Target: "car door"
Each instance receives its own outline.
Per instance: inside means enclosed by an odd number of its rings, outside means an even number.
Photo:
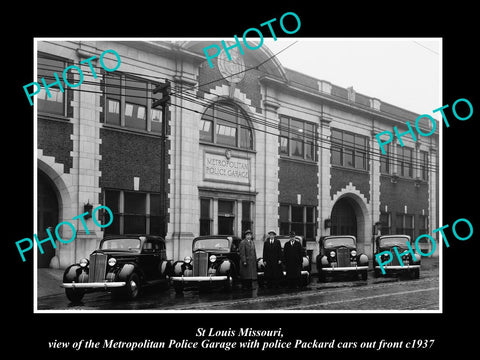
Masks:
[[[159,266],[161,259],[161,251],[159,241],[156,239],[151,238],[146,240],[143,246],[141,258],[141,268],[144,273],[147,280],[158,278],[159,274]]]

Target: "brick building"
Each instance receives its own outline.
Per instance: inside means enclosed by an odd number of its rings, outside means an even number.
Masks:
[[[283,67],[265,45],[257,50],[231,51],[232,60],[227,59],[224,52],[209,66],[201,49],[215,41],[73,41],[37,41],[38,77],[52,84],[54,71],[60,74],[71,64],[79,65],[84,77],[82,85],[60,91],[50,88],[50,99],[43,89],[37,96],[38,234],[46,236],[44,229],[64,221],[71,221],[78,231],[75,241],[68,244],[56,243],[58,248],[38,257],[38,266],[64,267],[90,253],[104,234],[149,233],[166,236],[168,257],[178,260],[189,254],[193,237],[206,234],[242,234],[246,228],[254,230],[259,254],[264,234],[271,228],[282,234],[292,230],[306,238],[308,249],[316,256],[319,236],[334,234],[355,234],[361,250],[372,256],[373,233],[406,233],[415,237],[438,227],[438,133],[415,141],[404,136],[405,147],[390,145],[386,156],[382,156],[374,135],[397,126],[401,132],[407,121],[413,122],[418,115],[390,104]],[[114,214],[114,223],[103,230],[87,219],[88,234],[75,216],[82,213],[88,205],[108,205]],[[116,50],[121,59],[121,66],[114,72],[105,71],[97,61],[92,62],[96,77],[85,60],[108,49]],[[172,88],[171,102],[166,113],[152,107],[153,87],[170,80]],[[67,74],[70,84],[81,78],[76,70]],[[114,67],[115,58],[105,56],[105,65]],[[69,227],[62,227],[62,238],[69,238]]]

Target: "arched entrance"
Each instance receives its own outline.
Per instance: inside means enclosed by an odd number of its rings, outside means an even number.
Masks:
[[[48,235],[46,230],[49,226],[55,228],[59,221],[59,203],[57,194],[55,190],[55,186],[48,176],[40,170],[38,170],[37,203],[37,217],[38,231],[37,235],[40,240],[47,238]],[[37,255],[38,263],[37,262],[38,268],[49,267],[50,261],[55,255],[55,250],[49,241],[42,244],[44,253],[42,255],[37,247]]]
[[[343,197],[336,202],[332,210],[331,217],[331,235],[352,235],[357,237],[357,220],[354,207],[353,200],[348,197]]]
[[[330,235],[351,235],[356,236],[358,251],[365,252],[368,256],[372,256],[371,231],[371,218],[369,214],[367,204],[364,197],[353,188],[349,190],[345,189],[343,193],[337,193],[331,214],[331,224]]]

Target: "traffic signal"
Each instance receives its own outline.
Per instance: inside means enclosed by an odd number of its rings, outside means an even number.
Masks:
[[[164,106],[168,104],[170,100],[170,97],[171,85],[169,80],[166,80],[165,83],[161,84],[157,86],[153,89],[153,94],[161,93],[162,97],[160,99],[154,100],[152,104],[152,108],[155,108],[159,106]]]

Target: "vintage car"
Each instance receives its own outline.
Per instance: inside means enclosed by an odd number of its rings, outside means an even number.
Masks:
[[[234,282],[239,278],[239,265],[240,261],[239,252],[239,246],[241,239],[234,236],[220,235],[199,236],[193,239],[192,248],[192,256],[186,256],[183,261],[176,261],[173,265],[173,274],[171,281],[177,293],[182,293],[185,287],[195,287],[204,288],[214,284],[222,284],[226,291],[231,291]]]
[[[306,286],[310,283],[311,263],[309,258],[306,253],[305,240],[299,235],[295,236],[296,240],[302,244],[303,254],[303,259],[301,275],[302,277],[301,285]],[[264,281],[264,274],[265,266],[263,262],[263,258],[261,256],[257,261],[257,273],[258,281],[259,285],[263,285]],[[281,244],[283,250],[285,244],[290,240],[290,236],[286,235],[278,235],[274,238],[279,240]],[[284,278],[286,276],[285,267],[284,263],[282,265]]]
[[[420,275],[421,259],[421,255],[414,251],[415,255],[415,261],[410,253],[406,253],[401,256],[403,264],[403,267],[394,251],[394,247],[397,247],[397,251],[400,255],[408,250],[407,242],[409,242],[414,250],[414,244],[413,244],[409,235],[381,235],[376,238],[374,256],[374,275],[378,277],[389,274],[403,274],[408,273],[413,278],[418,279]],[[375,255],[385,251],[390,251],[392,255],[391,261],[382,266],[386,274],[383,274],[377,260]],[[382,261],[387,262],[388,256],[389,255],[385,254],[381,256]]]
[[[99,289],[110,290],[113,296],[133,299],[137,297],[142,287],[146,285],[159,284],[164,288],[168,288],[172,265],[166,258],[165,240],[159,236],[143,235],[120,235],[106,237],[102,239],[97,250],[93,251],[88,259],[84,258],[77,263],[66,268],[63,277],[63,285],[68,299],[73,302],[79,302],[87,292]]]
[[[316,259],[316,264],[318,272],[319,281],[325,281],[327,274],[333,275],[339,273],[350,273],[357,277],[360,273],[362,280],[366,280],[368,275],[368,259],[367,255],[357,252],[356,236],[346,235],[342,235],[340,236],[325,236],[321,238],[319,242],[320,248],[320,252]]]

